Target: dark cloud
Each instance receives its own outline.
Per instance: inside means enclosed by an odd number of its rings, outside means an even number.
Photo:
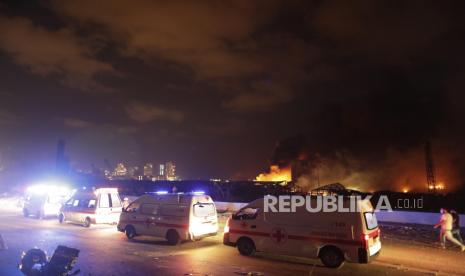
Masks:
[[[0,126],[3,125],[3,126],[8,125],[17,124],[19,119],[18,116],[8,111],[0,110]]]
[[[100,74],[108,74],[112,75],[117,73],[111,64],[99,60],[95,58],[95,51],[92,44],[87,41],[82,41],[70,28],[64,28],[57,30],[49,30],[43,27],[35,25],[32,21],[26,18],[16,17],[12,18],[0,17],[0,49],[9,54],[17,64],[25,67],[32,73],[44,76],[58,76],[61,81],[66,85],[87,91],[108,91],[112,89],[107,87],[96,81],[95,77]]]
[[[133,102],[126,107],[126,111],[129,117],[133,120],[139,123],[148,123],[154,121],[166,121],[170,122],[179,123],[184,120],[184,115],[181,111],[169,109],[148,104],[137,102]]]
[[[93,126],[93,123],[83,120],[75,118],[65,118],[64,120],[63,118],[64,125],[71,128],[79,128],[77,129],[83,128],[87,128]]]
[[[230,100],[225,103],[225,107],[237,110],[267,110],[287,101],[294,93],[292,83],[298,76],[309,56],[314,50],[306,47],[305,42],[289,33],[259,34],[279,11],[280,6],[272,1],[240,2],[227,2],[215,3],[204,1],[193,3],[173,1],[164,3],[147,1],[135,3],[124,1],[99,2],[99,5],[56,1],[56,6],[58,11],[83,24],[91,22],[102,26],[108,39],[117,42],[122,55],[139,58],[150,64],[162,59],[175,63],[192,71],[194,80],[206,83],[216,90],[229,96]],[[272,78],[273,84],[265,85]]]

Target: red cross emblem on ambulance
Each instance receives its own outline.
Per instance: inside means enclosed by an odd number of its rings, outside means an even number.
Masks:
[[[271,233],[271,237],[273,241],[279,244],[284,243],[287,241],[287,235],[286,231],[282,228],[273,228]]]

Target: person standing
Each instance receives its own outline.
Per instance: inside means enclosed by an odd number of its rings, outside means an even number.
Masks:
[[[445,249],[445,245],[446,239],[459,246],[460,247],[462,252],[465,251],[465,246],[459,241],[452,236],[453,219],[452,215],[445,209],[443,207],[440,211],[442,215],[440,221],[433,227],[436,228],[441,227],[440,236],[440,240],[441,246],[444,250]]]
[[[463,244],[463,240],[460,231],[460,217],[458,213],[454,210],[451,210],[450,213],[452,215],[453,219],[452,236],[454,237]]]

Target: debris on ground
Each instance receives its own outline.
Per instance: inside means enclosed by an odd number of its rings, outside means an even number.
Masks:
[[[59,245],[56,249],[49,262],[46,254],[43,250],[36,248],[31,249],[21,255],[21,261],[19,267],[20,271],[25,275],[44,276],[52,276],[75,275],[79,273],[79,269],[73,272],[71,272],[77,260],[79,253],[78,249],[68,247]]]

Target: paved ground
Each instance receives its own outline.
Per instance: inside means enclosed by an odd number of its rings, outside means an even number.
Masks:
[[[346,264],[338,270],[323,268],[318,260],[314,260],[266,255],[260,255],[253,257],[240,256],[235,248],[224,246],[221,242],[221,235],[198,242],[189,242],[175,247],[167,245],[164,241],[151,238],[138,238],[135,242],[128,241],[124,235],[111,226],[94,226],[88,229],[75,225],[59,225],[56,220],[38,220],[31,218],[26,219],[16,212],[0,210],[0,230],[9,248],[0,252],[0,275],[21,275],[16,267],[22,251],[37,246],[52,254],[57,245],[64,245],[77,248],[81,250],[76,267],[81,270],[81,275],[246,275],[251,272],[258,272],[254,275],[415,275],[448,274],[465,275],[465,253],[461,253],[456,249],[442,250],[420,242],[408,242],[402,239],[396,239],[396,227],[387,230],[387,239],[383,239],[382,254],[376,261],[368,265],[356,264]]]

